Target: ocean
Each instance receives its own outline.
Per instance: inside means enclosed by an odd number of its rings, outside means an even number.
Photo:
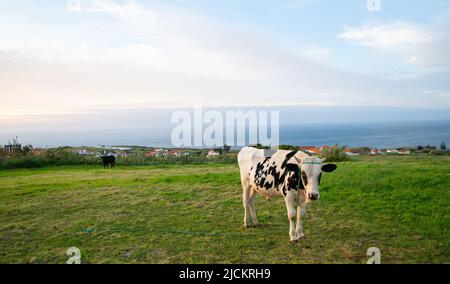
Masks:
[[[430,121],[424,122],[412,121],[406,122],[376,122],[328,124],[304,125],[297,125],[281,127],[280,134],[282,144],[305,145],[317,146],[326,145],[348,145],[353,147],[364,146],[376,148],[402,147],[406,146],[415,147],[419,145],[433,145],[438,146],[443,142],[450,146],[450,121]]]
[[[450,120],[443,121],[419,121],[385,122],[341,123],[315,123],[280,125],[280,144],[317,146],[338,144],[354,147],[364,146],[381,148],[426,145],[438,146],[443,142],[450,146]],[[93,130],[77,130],[33,131],[13,133],[0,133],[0,144],[5,144],[13,137],[17,135],[23,144],[29,143],[37,147],[76,146],[89,146],[106,145],[110,146],[129,145],[164,147],[173,147],[170,139],[171,127],[114,128]]]

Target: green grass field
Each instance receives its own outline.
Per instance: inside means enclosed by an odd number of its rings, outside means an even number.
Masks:
[[[257,197],[257,214],[263,226],[244,230],[240,180],[237,165],[186,165],[139,167],[119,167],[113,170],[104,170],[96,166],[73,167],[59,167],[24,170],[0,170],[0,263],[65,263],[68,258],[65,254],[67,249],[74,246],[80,248],[83,263],[367,263],[366,251],[370,247],[380,247],[383,263],[450,263],[450,159],[446,157],[362,157],[352,162],[339,163],[337,172],[323,176],[320,201],[309,206],[304,221],[305,239],[296,244],[289,243],[288,224],[284,203],[281,198],[270,202]]]

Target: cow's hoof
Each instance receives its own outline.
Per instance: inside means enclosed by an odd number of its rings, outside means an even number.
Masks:
[[[306,237],[304,235],[300,235],[300,239],[305,239]]]
[[[259,223],[258,223],[253,226],[257,227],[259,227],[263,226]]]
[[[245,230],[246,229],[249,229],[251,227],[248,225],[244,225]]]
[[[293,244],[297,244],[298,242],[298,240],[291,240],[290,243]]]

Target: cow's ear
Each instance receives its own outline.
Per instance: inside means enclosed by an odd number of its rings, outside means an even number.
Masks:
[[[322,172],[326,172],[329,173],[335,171],[337,167],[335,164],[325,164],[327,165],[323,165],[322,168]]]

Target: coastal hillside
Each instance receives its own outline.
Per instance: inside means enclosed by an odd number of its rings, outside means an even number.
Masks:
[[[336,172],[322,177],[321,200],[308,207],[304,225],[306,238],[294,246],[285,238],[288,224],[282,197],[269,202],[258,196],[256,208],[262,227],[243,229],[242,191],[237,164],[206,164],[139,166],[120,166],[106,171],[97,165],[49,167],[0,171],[0,232],[2,247],[0,254],[0,263],[66,263],[68,247],[79,247],[82,263],[366,263],[369,257],[365,254],[370,246],[381,249],[381,263],[448,263],[450,256],[450,206],[450,177],[448,156],[358,156],[349,161],[339,163]]]

